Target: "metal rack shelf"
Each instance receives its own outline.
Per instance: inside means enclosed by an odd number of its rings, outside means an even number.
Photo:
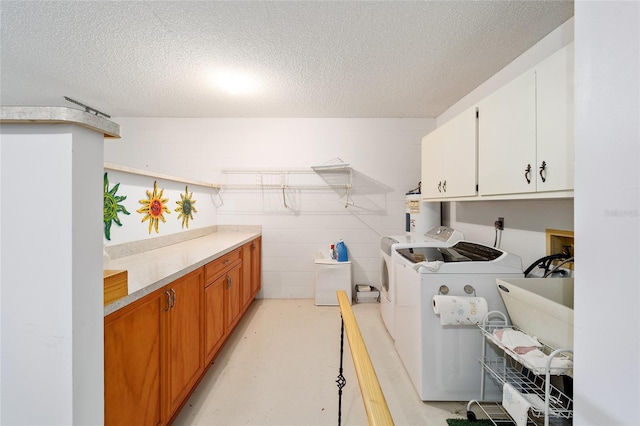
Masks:
[[[222,175],[254,175],[256,183],[225,183],[218,186],[223,190],[240,190],[249,191],[253,190],[268,191],[281,191],[284,208],[291,209],[287,202],[287,191],[345,191],[342,196],[346,197],[345,207],[355,204],[351,201],[352,179],[352,169],[348,164],[340,162],[307,168],[293,168],[285,169],[279,168],[249,169],[239,168],[221,170]],[[291,182],[296,180],[295,175],[317,175],[327,183],[321,184],[309,183],[307,179],[296,179],[304,182]],[[337,177],[346,181],[336,183],[337,173],[344,174],[345,178]]]
[[[486,315],[484,322],[478,325],[483,337],[482,355],[480,361],[482,368],[482,386],[480,400],[471,400],[467,406],[467,415],[470,420],[475,420],[475,413],[470,409],[474,406],[479,407],[485,416],[496,426],[501,425],[516,424],[505,408],[498,402],[481,401],[484,397],[484,382],[486,373],[498,384],[502,386],[509,383],[518,394],[540,399],[541,405],[531,404],[527,414],[527,425],[571,425],[573,416],[573,403],[572,398],[551,383],[551,376],[563,376],[572,377],[573,372],[572,363],[568,362],[572,359],[573,351],[569,349],[554,349],[541,342],[540,350],[546,355],[546,367],[542,368],[538,365],[532,365],[526,357],[504,346],[496,336],[495,331],[508,329],[519,331],[516,327],[507,325],[506,316],[502,313],[493,311]],[[493,346],[502,355],[497,357],[491,357],[487,355],[487,345]],[[501,319],[488,321],[491,314],[497,314]],[[561,360],[561,363],[554,365],[555,360]]]

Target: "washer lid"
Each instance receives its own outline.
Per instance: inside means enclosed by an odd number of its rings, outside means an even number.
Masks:
[[[397,249],[398,253],[413,263],[418,263],[428,261],[457,262],[492,261],[502,256],[504,252],[494,248],[475,243],[465,241],[461,241],[450,247],[414,247]]]

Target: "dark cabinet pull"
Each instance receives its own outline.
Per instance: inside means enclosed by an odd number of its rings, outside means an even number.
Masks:
[[[443,192],[446,192],[446,180],[444,180],[443,183]]]
[[[168,290],[163,293],[167,296],[167,307],[162,311],[167,312],[172,307],[171,302],[171,295],[169,291]]]
[[[442,181],[439,181],[437,188],[440,194],[441,192],[442,194]]]
[[[524,176],[527,181],[527,184],[530,184],[531,182],[531,166],[532,165],[528,164],[526,170],[525,168],[525,172]]]
[[[544,161],[543,160],[539,169],[539,174],[543,183],[546,182],[546,162]]]

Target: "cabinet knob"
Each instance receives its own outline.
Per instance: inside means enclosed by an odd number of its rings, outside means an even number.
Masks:
[[[223,262],[225,264],[223,265],[227,265],[231,263],[231,261],[232,260],[228,259]]]
[[[532,165],[528,164],[526,169],[525,170],[524,176],[527,181],[527,184],[530,184],[531,182],[531,166]]]
[[[546,182],[546,162],[544,161],[542,161],[541,165],[539,168],[539,174],[543,183]]]

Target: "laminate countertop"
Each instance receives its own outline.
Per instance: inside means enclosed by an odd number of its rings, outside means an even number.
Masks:
[[[128,270],[128,295],[109,304],[104,307],[104,317],[136,301],[162,287],[247,243],[260,236],[262,232],[250,231],[233,232],[227,231],[224,232],[216,232],[196,238],[140,253],[120,258],[104,263],[104,270]]]

